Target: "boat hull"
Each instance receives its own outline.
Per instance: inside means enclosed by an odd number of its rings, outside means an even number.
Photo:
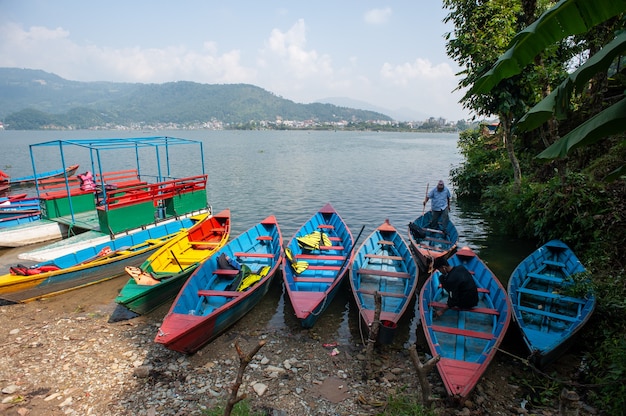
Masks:
[[[436,271],[429,277],[420,291],[419,304],[421,321],[429,348],[433,356],[440,356],[437,367],[449,397],[461,402],[468,397],[491,361],[504,337],[511,318],[511,308],[505,290],[497,278],[470,248],[463,247],[447,260],[451,266],[464,265],[472,274],[479,290],[479,302],[476,307],[469,309],[450,308],[440,317],[436,317],[436,311],[446,305],[447,293],[440,286],[440,272]]]
[[[585,272],[585,268],[567,245],[559,240],[552,240],[533,252],[516,267],[508,281],[508,291],[513,310],[513,317],[521,333],[530,354],[529,359],[536,367],[545,367],[557,359],[568,349],[576,335],[589,319],[595,309],[596,299],[592,292],[587,292],[582,295],[569,294],[576,285],[575,280],[576,275]],[[583,289],[587,279],[583,278]]]
[[[156,251],[139,267],[139,271],[150,277],[149,284],[142,284],[132,277],[128,281],[115,300],[118,304],[138,314],[145,314],[172,300],[178,293],[188,278],[200,264],[209,258],[227,243],[230,233],[230,210],[225,210],[200,222],[191,228],[181,233]]]
[[[291,261],[285,256],[283,260],[283,281],[296,317],[303,328],[311,328],[335,297],[349,268],[354,241],[349,228],[331,204],[327,204],[307,220],[294,235],[287,246],[293,256]],[[316,248],[310,249],[304,248],[298,242],[298,238],[310,235],[315,232],[323,233],[328,237],[330,245],[326,246],[322,244]]]
[[[275,216],[270,216],[232,240],[199,266],[185,283],[163,320],[154,341],[169,349],[188,354],[192,354],[217,337],[249,312],[267,293],[273,277],[282,261],[282,237]],[[253,285],[244,284],[247,279],[239,280],[243,276],[237,268],[224,268],[220,259],[227,257],[238,264],[241,270],[249,270],[251,274],[246,275],[247,278],[254,277],[258,278]]]
[[[375,293],[380,294],[382,302],[380,316],[380,321],[388,328],[396,328],[398,322],[404,314],[417,289],[419,274],[419,270],[407,243],[392,225],[387,220],[370,234],[354,254],[350,274],[351,291],[359,311],[360,316],[364,323],[369,335],[374,321],[375,311]]]
[[[26,269],[14,268],[27,275],[6,274],[0,277],[0,297],[6,303],[26,302],[66,292],[114,278],[123,275],[125,266],[141,264],[152,252],[172,238],[183,228],[192,226],[198,219],[194,218],[186,218],[103,243],[41,263]]]
[[[449,258],[457,248],[458,240],[458,232],[452,221],[448,221],[446,228],[443,233],[440,229],[433,229],[427,228],[432,218],[432,212],[430,211],[419,217],[411,223],[409,223],[408,232],[410,246],[417,260],[420,270],[429,274],[432,272],[433,262],[439,258]]]

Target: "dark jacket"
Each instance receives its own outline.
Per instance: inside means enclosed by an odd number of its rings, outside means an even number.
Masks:
[[[472,308],[478,304],[478,294],[477,287],[473,278],[469,272],[463,265],[459,265],[452,268],[450,272],[446,274],[442,274],[440,278],[443,288],[447,291],[449,295],[447,303],[448,307],[457,307],[465,309]]]

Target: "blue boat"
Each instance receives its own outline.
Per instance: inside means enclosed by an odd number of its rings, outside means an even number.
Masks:
[[[448,294],[440,285],[441,272],[435,271],[422,287],[419,298],[420,315],[427,342],[433,356],[440,356],[437,367],[448,394],[452,398],[462,403],[469,395],[493,358],[506,333],[511,317],[511,309],[506,292],[496,276],[491,271],[469,247],[463,247],[447,260],[450,266],[464,265],[472,275],[478,288],[479,300],[477,307],[469,309],[450,308],[441,316],[436,316],[436,310],[446,307]]]
[[[140,265],[150,254],[182,230],[191,227],[207,215],[208,214],[181,217],[177,220],[165,221],[155,226],[102,243],[85,248],[32,266],[16,265],[10,268],[10,272],[0,276],[0,304],[23,303],[66,292],[114,278],[125,274],[124,267]]]
[[[513,272],[508,282],[508,292],[513,308],[514,316],[530,354],[530,361],[538,367],[544,367],[555,360],[567,349],[575,335],[589,319],[595,309],[596,299],[590,288],[589,279],[583,274],[586,270],[574,253],[566,244],[558,240],[552,240],[536,250],[519,264]]]
[[[14,200],[7,199],[0,202],[0,228],[3,228],[26,223],[38,220],[40,217],[40,207],[38,198],[25,198]]]
[[[311,328],[336,295],[349,268],[354,241],[351,232],[346,224],[329,202],[303,224],[290,241],[285,251],[285,256],[283,262],[283,278],[285,287],[296,316],[304,328]]]
[[[382,343],[391,343],[398,322],[404,314],[415,293],[418,284],[419,270],[411,253],[409,246],[388,219],[373,231],[360,246],[353,257],[350,278],[351,289],[361,317],[367,331],[365,335],[370,337],[376,311],[375,300],[376,292],[381,298],[381,305],[379,335],[378,341]]]
[[[192,354],[217,337],[253,309],[267,292],[274,276],[283,260],[282,236],[276,219],[273,214],[229,242],[195,270],[178,294],[171,308],[164,318],[154,341],[169,349],[188,354]]]
[[[435,260],[441,257],[446,259],[452,255],[457,248],[458,240],[458,232],[453,222],[449,220],[444,231],[439,223],[437,228],[429,228],[432,217],[432,211],[428,211],[409,224],[408,229],[409,242],[421,270],[429,274],[432,273],[432,267]]]
[[[71,165],[64,169],[59,169],[41,172],[40,172],[35,175],[29,175],[21,177],[8,177],[8,182],[11,186],[30,185],[35,184],[36,181],[44,179],[56,178],[65,176],[68,177],[74,175],[78,169],[80,165],[76,164],[75,165]]]

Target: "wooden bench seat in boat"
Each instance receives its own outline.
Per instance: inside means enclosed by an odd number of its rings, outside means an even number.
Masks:
[[[534,279],[537,279],[546,281],[560,284],[564,282],[564,279],[557,277],[538,273],[530,272],[526,274],[528,275],[527,276]]]
[[[404,272],[400,272],[388,271],[372,269],[362,269],[364,268],[356,270],[360,274],[366,275],[383,276],[388,277],[407,278],[411,278],[411,277],[408,273]]]
[[[552,293],[538,290],[530,289],[523,287],[517,288],[518,294],[526,294],[539,297],[543,297],[549,299],[555,299],[559,301],[575,303],[581,304],[585,304],[587,301],[583,299],[576,298],[562,295],[557,293]]]
[[[455,307],[450,309],[454,310],[470,312],[481,313],[491,315],[499,315],[499,312],[495,309],[491,308],[475,307],[466,309]],[[429,302],[429,306],[437,308],[445,308],[447,305],[441,302]]]
[[[578,318],[570,316],[551,312],[540,309],[532,308],[519,305],[518,308],[521,311],[544,316],[551,318],[556,319],[562,320],[570,322],[574,322],[578,321]]]
[[[238,274],[239,272],[239,270],[233,269],[215,269],[214,271],[213,269],[213,274],[218,275],[230,276],[234,276]]]
[[[273,258],[275,254],[269,253],[250,253],[240,252],[236,252],[232,254],[236,257],[242,257],[263,258]]]
[[[401,261],[403,258],[401,256],[381,255],[369,253],[364,255],[366,258],[383,259],[396,260]]]
[[[549,260],[543,260],[543,264],[550,266],[561,268],[565,268],[565,264],[561,262]]]
[[[198,296],[218,296],[233,297],[237,297],[241,296],[245,293],[243,292],[233,291],[211,290],[199,290],[198,292]]]
[[[313,260],[336,261],[342,261],[346,259],[346,257],[345,256],[333,255],[328,255],[318,254],[320,255],[312,254],[299,254],[294,257],[298,260]]]
[[[337,246],[331,245],[333,246],[319,246],[319,250],[322,251],[326,250],[327,251],[343,251],[345,247],[341,246]]]
[[[309,265],[307,268],[307,270],[322,270],[337,271],[341,269],[341,267],[339,266],[319,265]]]
[[[294,276],[293,278],[294,282],[309,283],[332,283],[336,280],[333,278],[326,278],[312,277],[308,277]]]
[[[455,335],[459,335],[467,337],[489,340],[491,340],[494,338],[494,334],[485,332],[457,328],[453,327],[449,327],[437,325],[432,325],[431,328],[433,331]]]
[[[406,295],[402,293],[390,292],[386,292],[370,290],[362,289],[358,289],[357,292],[360,293],[368,295],[375,295],[376,291],[382,297],[391,297],[402,298],[406,298]]]

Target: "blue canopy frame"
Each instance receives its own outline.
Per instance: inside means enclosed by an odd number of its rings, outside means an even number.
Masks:
[[[200,141],[164,136],[154,136],[150,137],[126,138],[102,138],[80,139],[61,139],[29,145],[31,162],[35,178],[37,174],[37,170],[34,151],[43,147],[53,147],[58,149],[60,155],[62,167],[65,172],[64,177],[68,196],[70,191],[68,177],[66,169],[69,166],[65,159],[66,148],[71,146],[86,149],[89,153],[91,172],[99,173],[100,187],[106,199],[106,189],[103,176],[101,152],[108,151],[129,149],[135,151],[135,163],[138,174],[141,178],[140,149],[154,149],[157,169],[156,182],[162,182],[167,178],[171,178],[170,148],[174,146],[187,145],[198,145],[201,164],[201,174],[205,176],[203,145]],[[36,181],[37,197],[41,197],[37,179]],[[162,158],[164,158],[166,172],[162,173]],[[70,199],[70,210],[72,211]]]

